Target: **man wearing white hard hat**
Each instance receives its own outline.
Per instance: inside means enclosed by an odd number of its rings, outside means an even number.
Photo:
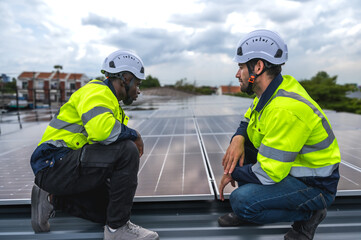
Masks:
[[[239,66],[236,76],[240,83],[241,91],[251,95],[255,93],[256,97],[241,122],[222,160],[224,172],[219,188],[220,196],[224,201],[223,191],[225,186],[230,183],[234,186],[236,180],[239,187],[230,194],[230,202],[233,212],[220,217],[218,221],[221,226],[236,226],[250,224],[264,224],[278,222],[293,222],[292,229],[287,232],[284,239],[305,240],[313,239],[317,227],[326,216],[326,210],[334,200],[339,179],[339,164],[341,159],[338,145],[330,124],[325,114],[319,106],[307,93],[297,80],[291,76],[281,75],[282,65],[288,60],[288,49],[282,38],[277,33],[267,30],[256,30],[245,35],[238,44],[234,60]]]
[[[104,240],[137,239],[160,239],[157,233],[143,228],[134,224],[129,221],[135,193],[137,186],[137,177],[139,165],[139,160],[143,153],[143,141],[138,131],[127,127],[128,118],[119,104],[120,101],[128,105],[138,98],[140,81],[145,79],[144,66],[142,60],[134,52],[119,50],[109,55],[104,61],[101,72],[106,76],[106,81],[93,80],[72,94],[68,102],[63,105],[51,121],[31,158],[31,166],[35,175],[35,184],[32,189],[31,202],[32,227],[36,233],[50,231],[50,225],[48,219],[54,214],[55,210],[62,210],[76,216],[104,224]]]

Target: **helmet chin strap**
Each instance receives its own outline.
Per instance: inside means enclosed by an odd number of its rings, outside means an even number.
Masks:
[[[126,99],[122,102],[126,105],[131,105],[134,100],[129,96],[129,92],[130,88],[134,85],[135,81],[135,77],[133,75],[133,78],[131,80],[129,85],[125,83],[127,82],[125,80],[123,76],[123,75],[120,77],[124,84],[126,92]]]
[[[268,69],[264,63],[264,67],[261,73],[259,74],[255,74],[251,68],[249,64],[250,63],[246,63],[247,69],[248,67],[249,77],[248,82],[248,86],[245,92],[249,95],[250,95],[254,94],[253,87],[255,80],[261,75]]]

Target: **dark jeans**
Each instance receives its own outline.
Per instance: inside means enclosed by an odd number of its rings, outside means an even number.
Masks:
[[[66,156],[61,159],[56,161],[54,166],[43,170],[38,173],[35,178],[35,183],[41,188],[53,195],[53,203],[56,210],[63,210],[75,216],[106,224],[113,228],[117,228],[123,225],[130,219],[130,215],[137,184],[137,177],[139,165],[139,152],[134,142],[129,140],[127,140],[108,145],[102,145],[98,144],[86,145],[81,149],[70,151]]]
[[[235,214],[242,219],[252,223],[263,224],[278,222],[287,222],[309,220],[313,211],[326,208],[330,206],[334,200],[334,195],[315,187],[309,186],[300,180],[289,175],[280,182],[272,185],[265,185],[250,183],[239,182],[239,187],[232,192],[230,196],[230,204]],[[258,152],[250,142],[246,140],[245,147],[245,164],[255,164]]]

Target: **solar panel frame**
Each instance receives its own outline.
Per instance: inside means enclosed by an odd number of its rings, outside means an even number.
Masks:
[[[136,195],[135,200],[139,202],[148,201],[173,201],[196,200],[210,200],[219,197],[218,185],[223,174],[223,168],[220,162],[229,144],[231,138],[238,126],[242,115],[248,108],[252,100],[227,96],[198,96],[187,99],[176,99],[163,101],[159,98],[153,103],[149,103],[126,110],[126,114],[130,117],[129,126],[141,132],[147,148],[144,155],[141,159],[141,166],[147,158],[155,158],[151,161],[160,161],[158,168],[158,175],[154,174],[158,185],[153,193]],[[24,122],[22,130],[17,129],[16,123],[1,122],[2,134],[0,138],[0,205],[9,204],[29,204],[33,176],[29,163],[29,159],[47,125],[47,122],[34,123]],[[361,138],[361,115],[325,110],[333,128],[340,147],[342,160],[340,166],[341,177],[337,196],[361,196],[361,148],[357,141]],[[198,163],[197,169],[202,172],[202,182],[207,193],[196,193],[190,192],[186,194],[178,194],[179,190],[172,189],[167,193],[163,191],[163,186],[177,184],[169,180],[171,177],[182,178],[182,173],[177,170],[184,167],[184,163],[187,159],[191,164],[195,158]],[[159,149],[150,143],[163,140],[167,146],[162,149],[163,155],[151,153],[152,148]],[[186,149],[188,143],[198,152],[186,151],[182,154],[179,149]],[[227,199],[234,188],[228,185],[225,190],[225,196]],[[162,176],[163,172],[171,171],[170,177]],[[4,190],[4,185],[15,188]],[[170,165],[170,159],[174,159],[174,166]],[[142,175],[140,175],[140,189],[142,186]],[[178,147],[171,147],[172,142]],[[168,156],[164,153],[169,148]],[[186,183],[181,181],[184,187]]]

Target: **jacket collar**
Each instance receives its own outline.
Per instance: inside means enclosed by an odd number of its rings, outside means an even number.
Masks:
[[[255,109],[256,111],[260,112],[267,103],[279,86],[282,82],[283,80],[281,73],[274,78],[261,96],[257,105]]]
[[[116,96],[116,93],[114,88],[110,80],[109,79],[108,77],[105,81],[104,79],[104,83],[108,86],[115,96]]]

